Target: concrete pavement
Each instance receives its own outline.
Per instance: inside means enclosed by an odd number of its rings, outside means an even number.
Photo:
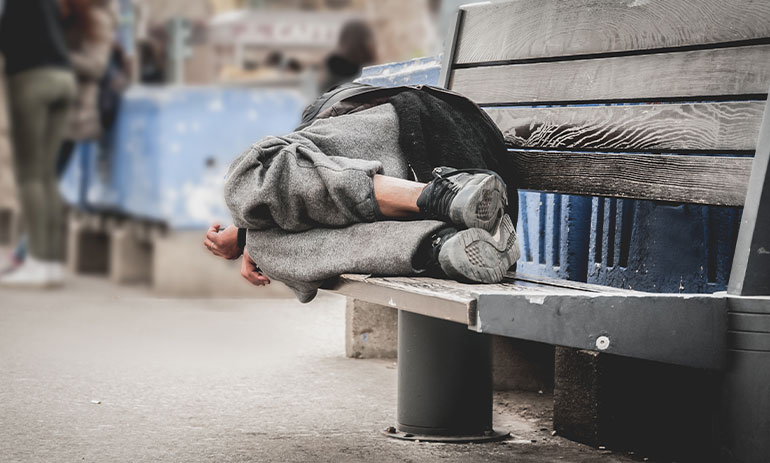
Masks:
[[[441,462],[611,462],[642,461],[642,457],[599,451],[550,435],[551,396],[520,393],[496,393],[496,428],[512,431],[514,437],[503,443],[472,445],[413,443],[387,439],[378,432],[394,422],[396,398],[396,370],[393,361],[357,360],[344,358],[344,299],[328,295],[307,306],[290,300],[160,299],[145,289],[127,289],[110,284],[105,280],[76,278],[64,290],[41,292],[0,289],[0,462],[314,462],[402,461]]]

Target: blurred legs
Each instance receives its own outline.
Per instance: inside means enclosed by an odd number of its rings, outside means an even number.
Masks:
[[[70,72],[54,69],[22,72],[9,78],[9,95],[13,127],[14,155],[17,179],[24,216],[24,228],[29,236],[30,255],[42,261],[62,261],[63,255],[61,201],[59,197],[56,173],[56,161],[66,124],[68,109],[74,95],[74,80]]]

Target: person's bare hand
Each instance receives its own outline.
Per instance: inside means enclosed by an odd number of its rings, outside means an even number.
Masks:
[[[250,257],[247,250],[244,250],[243,255],[243,259],[241,267],[241,275],[252,284],[256,286],[262,286],[270,284],[270,279],[263,275],[252,259]]]
[[[236,226],[231,225],[221,231],[218,223],[211,226],[208,230],[203,244],[211,253],[219,257],[231,260],[237,259],[242,253],[237,241],[238,235],[238,230]]]

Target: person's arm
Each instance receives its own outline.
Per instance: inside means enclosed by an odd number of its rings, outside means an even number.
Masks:
[[[207,232],[203,243],[206,248],[216,256],[231,260],[237,259],[243,254],[246,240],[246,229],[238,229],[233,224],[220,231],[221,225],[217,223],[211,226]]]
[[[261,270],[250,257],[247,250],[244,250],[243,256],[244,256],[241,267],[241,275],[252,284],[256,286],[263,286],[268,285],[272,282],[270,279],[261,273]]]
[[[93,80],[98,80],[102,78],[107,69],[112,49],[113,40],[115,29],[115,20],[107,8],[94,8],[91,13],[94,24],[94,36],[86,39],[80,49],[70,51],[70,59],[77,75],[83,77]]]

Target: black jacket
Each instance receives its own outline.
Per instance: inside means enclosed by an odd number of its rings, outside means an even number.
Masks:
[[[5,74],[12,75],[26,70],[49,67],[71,68],[62,26],[62,19],[57,0],[6,0],[6,4],[0,20],[0,48],[5,58]]]

